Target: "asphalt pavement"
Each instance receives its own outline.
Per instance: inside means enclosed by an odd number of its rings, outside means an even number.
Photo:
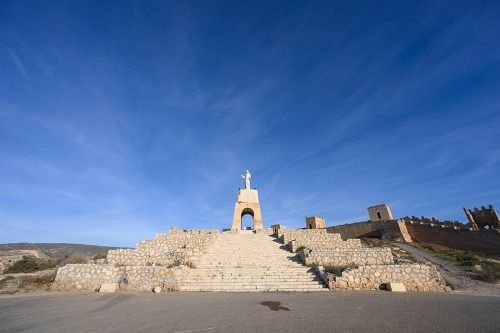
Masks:
[[[500,297],[470,295],[451,293],[393,293],[380,291],[369,292],[281,293],[171,293],[149,294],[124,293],[114,294],[82,293],[57,293],[10,295],[0,297],[0,332],[62,332],[66,333],[93,332],[159,332],[163,333],[214,332],[430,332],[500,332]]]

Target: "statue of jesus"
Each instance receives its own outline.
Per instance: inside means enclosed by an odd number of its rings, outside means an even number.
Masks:
[[[249,170],[246,170],[245,174],[240,176],[245,180],[245,187],[246,189],[250,189],[251,188],[250,185],[251,174],[250,174]]]

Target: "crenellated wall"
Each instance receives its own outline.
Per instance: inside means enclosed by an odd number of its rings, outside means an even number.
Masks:
[[[488,230],[474,231],[453,226],[445,226],[441,224],[414,222],[415,221],[406,221],[406,228],[414,242],[427,243],[445,246],[450,248],[467,251],[471,251],[494,255],[500,255],[500,233],[496,230]]]

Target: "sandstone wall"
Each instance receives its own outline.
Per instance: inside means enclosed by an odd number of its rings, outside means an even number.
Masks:
[[[302,262],[307,266],[344,266],[357,265],[355,266],[364,265],[386,265],[393,264],[394,260],[390,248],[360,248],[355,250],[323,249],[312,250],[306,249],[299,252],[299,256]]]
[[[374,290],[383,289],[385,284],[392,282],[402,282],[405,286],[407,291],[431,291],[438,292],[447,291],[446,283],[434,266],[419,264],[405,264],[403,265],[373,265],[361,266],[355,269],[348,269],[342,272],[342,276],[338,277],[322,272],[321,274],[328,284],[330,290]]]
[[[185,277],[189,269],[185,266],[181,266],[169,268],[158,266],[117,266],[110,264],[99,265],[97,264],[69,264],[58,269],[55,281],[51,289],[65,291],[74,290],[97,291],[103,283],[119,283],[120,290],[151,291],[154,287],[159,286],[167,290],[177,290],[180,285],[180,281]]]

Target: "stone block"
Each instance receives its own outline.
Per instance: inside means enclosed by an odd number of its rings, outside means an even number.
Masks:
[[[118,291],[119,287],[119,284],[117,283],[103,283],[99,289],[99,292],[114,292]]]
[[[386,284],[386,286],[388,291],[397,292],[406,292],[406,289],[404,284],[400,282],[390,282]]]

